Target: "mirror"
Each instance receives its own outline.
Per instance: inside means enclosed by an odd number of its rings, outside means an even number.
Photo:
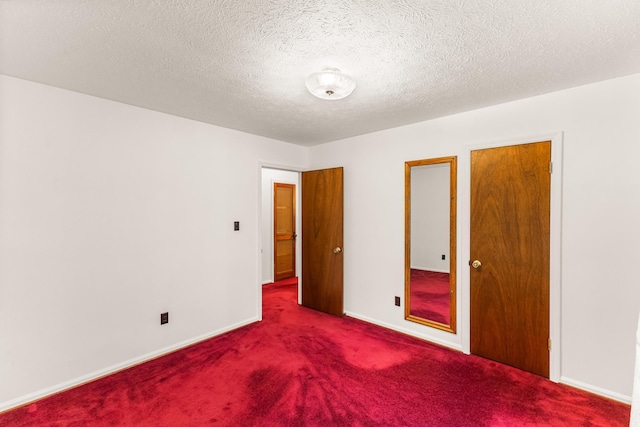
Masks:
[[[457,157],[446,157],[405,162],[405,319],[450,332],[456,333],[456,219]]]

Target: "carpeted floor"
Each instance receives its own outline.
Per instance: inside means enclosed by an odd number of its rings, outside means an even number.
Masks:
[[[296,305],[296,284],[276,284],[263,286],[264,310],[263,321],[203,342],[185,349],[12,411],[0,415],[0,426],[9,426],[409,426],[627,426],[629,421],[629,406],[548,381],[543,378],[477,357],[462,354],[350,318],[337,318]]]

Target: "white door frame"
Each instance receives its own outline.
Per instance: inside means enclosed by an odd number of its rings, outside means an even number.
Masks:
[[[301,304],[302,268],[301,261],[302,257],[300,244],[302,236],[302,231],[300,226],[301,216],[301,187],[300,183],[301,177],[301,172],[306,169],[286,165],[270,163],[271,162],[258,161],[258,175],[257,222],[257,230],[258,234],[257,249],[257,272],[258,276],[256,281],[259,297],[256,302],[257,306],[258,319],[262,321],[262,270],[263,266],[262,259],[262,252],[263,244],[262,240],[263,230],[262,193],[262,183],[263,179],[262,174],[263,169],[272,169],[297,173],[297,182],[290,182],[296,185],[296,226],[297,230],[296,251],[296,274],[298,277],[298,303]]]

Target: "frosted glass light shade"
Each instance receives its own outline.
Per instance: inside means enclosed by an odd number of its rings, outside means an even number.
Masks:
[[[334,68],[326,68],[320,72],[312,74],[306,79],[305,83],[308,90],[315,96],[322,99],[333,100],[341,99],[346,97],[352,93],[356,86],[355,81],[349,76]]]

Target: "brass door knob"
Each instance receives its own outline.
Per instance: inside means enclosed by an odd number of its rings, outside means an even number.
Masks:
[[[335,254],[339,254],[342,253],[342,248],[338,247],[337,247],[333,249],[333,253]]]
[[[476,269],[480,268],[482,264],[481,263],[479,260],[474,260],[471,264],[471,266],[475,269]]]

